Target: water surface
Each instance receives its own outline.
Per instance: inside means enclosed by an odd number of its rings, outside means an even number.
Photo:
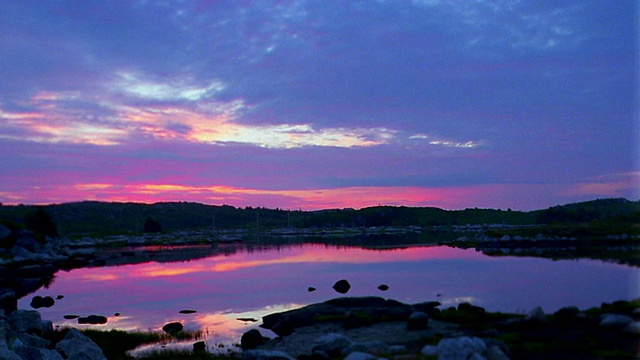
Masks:
[[[305,243],[273,246],[226,245],[213,251],[211,256],[186,261],[168,262],[151,261],[138,264],[87,268],[58,272],[51,286],[19,301],[19,308],[28,308],[32,295],[64,296],[54,307],[40,310],[44,318],[53,321],[55,326],[68,326],[131,330],[158,330],[169,321],[181,321],[187,329],[204,330],[209,345],[238,342],[241,333],[260,324],[237,320],[237,318],[259,318],[269,313],[297,307],[340,296],[331,287],[338,279],[347,279],[351,284],[350,296],[380,296],[410,303],[438,300],[446,307],[467,301],[491,311],[524,313],[539,305],[549,313],[571,304],[583,309],[618,300],[630,300],[640,297],[640,269],[594,260],[554,260],[522,257],[489,257],[472,249],[465,250],[441,246],[415,246],[397,249],[373,249]],[[107,316],[109,320],[106,325],[78,325],[75,320],[64,320],[66,314],[87,315],[95,314]],[[391,287],[385,293],[376,288],[382,283]],[[182,309],[197,310],[195,314],[179,314]],[[309,287],[317,288],[314,292],[307,291]]]

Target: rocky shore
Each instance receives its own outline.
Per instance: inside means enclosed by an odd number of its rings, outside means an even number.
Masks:
[[[53,343],[50,339],[54,331],[51,321],[41,319],[40,312],[33,310],[17,310],[5,315],[4,311],[0,310],[0,359],[9,360],[106,360],[102,350],[90,339],[75,329],[70,329],[62,340]]]
[[[247,360],[267,360],[276,359],[327,360],[337,358],[353,360],[372,360],[382,357],[400,360],[421,358],[445,360],[465,359],[486,360],[520,359],[599,359],[604,358],[635,359],[640,349],[640,301],[604,304],[599,308],[582,311],[574,307],[566,307],[552,314],[545,314],[541,308],[535,308],[525,315],[490,313],[481,308],[467,303],[441,310],[439,302],[428,302],[409,305],[377,297],[343,297],[285,312],[264,316],[261,327],[273,331],[278,337],[265,340],[256,329],[247,332],[242,336],[243,357]]]

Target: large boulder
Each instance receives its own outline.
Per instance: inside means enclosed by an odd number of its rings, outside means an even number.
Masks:
[[[297,309],[267,315],[262,318],[262,323],[261,327],[267,329],[274,331],[278,336],[285,336],[291,334],[295,328],[313,325],[321,319],[326,319],[322,321],[347,321],[351,318],[346,314],[358,314],[373,318],[385,317],[406,320],[411,312],[412,307],[394,300],[388,300],[378,297],[343,297],[326,301],[322,303],[313,304]]]
[[[70,360],[107,360],[100,348],[89,338],[76,329],[70,329],[62,341],[58,342],[55,347],[56,350],[62,354],[65,359]]]
[[[65,360],[60,353],[54,350],[49,349],[30,346],[17,346],[14,352],[24,360]]]
[[[463,336],[463,337],[441,339],[437,346],[438,350],[438,360],[467,360],[476,354],[479,355],[483,353],[487,348],[485,343],[481,339],[474,337],[470,337]]]
[[[34,333],[39,334],[43,332],[42,321],[41,316],[39,312],[32,310],[24,310],[20,309],[13,312],[8,316],[8,322],[12,329],[18,332]]]
[[[241,340],[240,344],[242,349],[255,349],[260,345],[264,344],[265,340],[261,333],[256,329],[251,329],[246,332],[241,336]]]

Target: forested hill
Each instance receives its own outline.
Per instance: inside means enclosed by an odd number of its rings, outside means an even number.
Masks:
[[[431,207],[409,207],[379,206],[360,209],[337,209],[314,211],[293,211],[277,209],[205,205],[197,203],[171,202],[150,204],[101,202],[89,201],[42,206],[24,205],[0,205],[0,222],[23,224],[26,217],[40,208],[44,209],[51,217],[61,235],[96,234],[125,234],[142,232],[146,220],[152,219],[162,226],[162,231],[169,231],[204,228],[227,229],[236,228],[255,229],[286,228],[376,227],[387,226],[424,226],[482,224],[502,224],[519,225],[565,223],[572,222],[576,223],[611,220],[640,223],[640,201],[631,201],[624,199],[603,199],[552,207],[547,209],[526,212],[492,209],[445,210]]]

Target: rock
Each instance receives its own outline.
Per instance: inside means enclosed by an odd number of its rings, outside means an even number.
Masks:
[[[470,314],[479,315],[481,315],[485,313],[485,309],[481,307],[477,306],[475,306],[467,302],[465,302],[459,304],[457,309],[460,311],[466,312]]]
[[[14,244],[14,246],[21,247],[29,251],[30,252],[34,252],[36,251],[37,243],[34,237],[29,235],[21,234],[16,240]]]
[[[315,287],[308,287],[307,291],[309,292],[313,292],[317,290],[316,289]]]
[[[40,313],[34,310],[17,310],[8,315],[8,322],[12,329],[19,332],[34,333],[38,334],[42,333],[42,321]]]
[[[481,354],[488,360],[509,360],[509,357],[497,346],[491,346]]]
[[[423,330],[427,328],[429,317],[427,313],[423,312],[416,311],[416,312],[411,313],[407,322],[407,330]]]
[[[425,356],[438,356],[438,346],[432,345],[427,345],[423,347],[421,351],[421,354]]]
[[[15,353],[23,359],[21,360],[65,360],[60,353],[54,350],[29,346],[20,346],[15,349]]]
[[[338,280],[333,286],[333,289],[337,292],[343,294],[347,293],[350,289],[351,287],[350,283],[346,280],[344,279],[340,279],[342,280]]]
[[[0,310],[3,310],[6,314],[13,312],[17,310],[17,299],[16,294],[14,290],[4,288],[0,288]]]
[[[395,355],[404,354],[408,352],[408,350],[406,346],[402,345],[390,345],[388,349],[390,354]]]
[[[623,328],[623,332],[624,332],[629,334],[640,335],[640,321],[635,321],[630,323],[625,327]]]
[[[0,359],[7,360],[24,360],[24,359],[13,351],[11,350],[5,345],[4,347],[0,346]]]
[[[50,346],[51,342],[35,335],[21,332],[18,332],[15,336],[15,338],[20,340],[21,343],[25,346],[40,348],[44,348]]]
[[[77,320],[78,324],[87,324],[100,325],[105,324],[109,321],[108,320],[105,316],[97,315],[90,315],[86,317],[79,317]]]
[[[567,306],[569,307],[564,307],[555,312],[554,315],[555,316],[560,319],[571,319],[575,318],[580,314],[580,310],[575,306]]]
[[[419,303],[413,305],[413,306],[415,310],[424,312],[428,314],[428,315],[432,315],[440,311],[440,310],[436,308],[441,305],[441,303],[437,301],[431,301],[427,302]]]
[[[183,309],[185,310],[180,310],[179,313],[182,314],[192,314],[198,312],[195,310]]]
[[[479,355],[487,349],[486,345],[481,339],[474,337],[470,337],[462,336],[464,337],[452,338],[447,338],[440,340],[437,347],[438,349],[438,360],[466,360],[471,359],[474,354]]]
[[[273,330],[280,336],[285,336],[293,331],[293,329],[316,324],[319,318],[331,318],[337,321],[347,320],[345,314],[349,313],[365,315],[366,317],[377,318],[383,316],[399,319],[407,319],[411,312],[411,306],[393,300],[389,300],[379,297],[343,297],[329,300],[322,303],[313,304],[297,309],[267,315],[262,318],[262,328]],[[343,321],[343,325],[347,325]]]
[[[379,289],[377,290],[383,291],[387,291],[389,288],[389,286],[385,284],[382,284],[377,287]]]
[[[170,334],[174,334],[182,331],[184,327],[182,323],[178,322],[172,322],[165,324],[162,328],[162,330]]]
[[[312,347],[312,352],[324,352],[333,358],[341,354],[343,350],[352,345],[352,341],[341,334],[335,333],[329,333],[315,340]]]
[[[76,319],[80,317],[79,315],[67,314],[69,315],[64,315],[63,318],[66,319],[70,320],[72,319]]]
[[[342,356],[345,356],[349,354],[354,352],[358,352],[376,355],[380,356],[385,355],[389,353],[389,346],[385,342],[381,341],[367,341],[365,342],[355,342],[350,345],[344,349],[341,353]]]
[[[282,351],[264,350],[250,350],[242,352],[243,360],[296,360]]]
[[[351,353],[344,358],[344,360],[376,360],[379,359],[375,356],[367,353],[356,351]]]
[[[68,332],[62,341],[58,342],[55,347],[56,350],[61,353],[64,358],[68,360],[107,360],[100,348],[89,338],[77,330],[72,328]]]
[[[4,225],[0,225],[0,239],[3,239],[11,235],[11,230],[5,226]]]
[[[206,350],[206,344],[204,341],[200,341],[193,344],[193,351],[194,353],[203,352]]]
[[[44,297],[40,296],[34,296],[30,302],[30,306],[35,309],[41,308],[43,307],[48,308],[52,307],[55,303],[55,301],[52,297],[48,296]]]
[[[634,321],[634,319],[628,316],[619,314],[605,314],[600,317],[600,321],[599,325],[603,327],[619,328],[623,328],[625,327]]]
[[[528,322],[537,322],[539,323],[546,322],[546,316],[542,308],[538,306],[532,310],[525,316],[524,320]]]
[[[261,333],[256,329],[251,329],[246,332],[241,336],[241,340],[240,344],[242,349],[255,349],[260,345],[264,344],[265,340]]]

